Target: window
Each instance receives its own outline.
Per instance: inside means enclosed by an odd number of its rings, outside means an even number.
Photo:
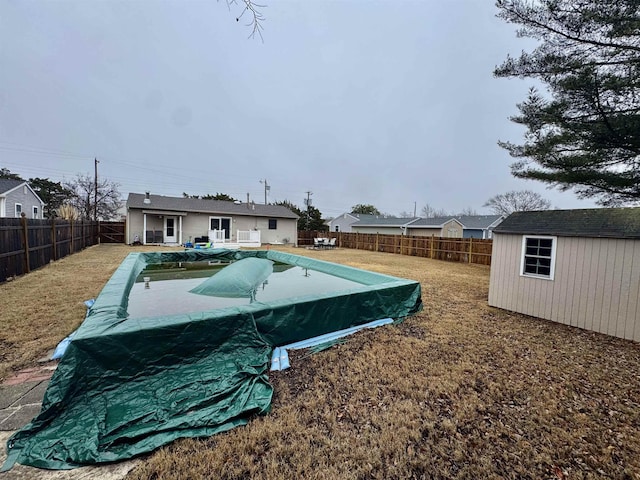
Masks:
[[[554,276],[556,237],[528,236],[523,236],[523,248],[521,268],[521,275],[538,277],[552,280]]]
[[[339,232],[339,225],[336,225],[335,228],[335,232]]]
[[[34,219],[38,219],[38,212],[39,214],[38,208],[37,206],[33,206],[32,213],[32,218]]]
[[[22,212],[22,206],[20,203],[16,203],[15,206],[15,217],[20,217]]]
[[[277,228],[277,219],[269,219],[268,222],[268,229],[271,230],[276,230]]]

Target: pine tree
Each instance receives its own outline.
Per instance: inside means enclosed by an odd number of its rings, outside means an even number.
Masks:
[[[640,1],[630,0],[498,0],[499,17],[510,23],[519,24],[518,36],[537,39],[541,44],[530,53],[524,52],[517,58],[509,58],[493,72],[498,77],[534,78],[543,83],[549,91],[542,93],[533,87],[518,108],[521,113],[511,119],[527,128],[524,143],[499,142],[517,161],[511,166],[513,175],[520,178],[539,180],[564,190],[573,189],[580,198],[593,198],[603,206],[640,202]]]

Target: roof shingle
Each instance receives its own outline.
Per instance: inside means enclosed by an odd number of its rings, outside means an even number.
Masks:
[[[127,207],[136,209],[174,211],[195,212],[269,217],[288,218],[295,219],[299,218],[296,214],[284,206],[276,205],[272,205],[237,203],[228,201],[210,200],[191,198],[172,197],[157,195],[149,195],[150,203],[144,203],[145,194],[129,193],[127,201]]]
[[[590,209],[517,212],[513,213],[494,229],[494,233],[570,236],[575,237],[640,238],[640,207],[635,208],[612,208]]]

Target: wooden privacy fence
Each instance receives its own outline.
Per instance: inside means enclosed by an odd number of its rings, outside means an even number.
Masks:
[[[336,247],[349,248],[416,256],[448,261],[471,263],[486,265],[491,265],[492,239],[455,238],[427,236],[408,236],[385,234],[369,234],[354,232],[330,232],[298,231],[298,246],[312,246],[314,238],[320,237],[329,238],[336,238]]]
[[[4,282],[9,278],[27,273],[58,259],[74,253],[99,242],[99,222],[81,221],[69,221],[57,219],[40,220],[23,218],[0,218],[0,282]]]
[[[99,222],[99,243],[125,243],[125,222]]]

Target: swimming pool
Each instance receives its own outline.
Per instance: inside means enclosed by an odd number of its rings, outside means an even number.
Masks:
[[[246,423],[252,415],[268,413],[271,405],[272,389],[267,376],[271,352],[277,347],[384,318],[402,318],[421,310],[420,283],[277,251],[190,250],[181,252],[131,253],[121,264],[100,293],[68,347],[47,389],[40,414],[7,442],[9,460],[33,466],[54,469],[121,460],[144,453],[179,438],[212,435]],[[179,272],[169,273],[169,265],[178,265]]]

